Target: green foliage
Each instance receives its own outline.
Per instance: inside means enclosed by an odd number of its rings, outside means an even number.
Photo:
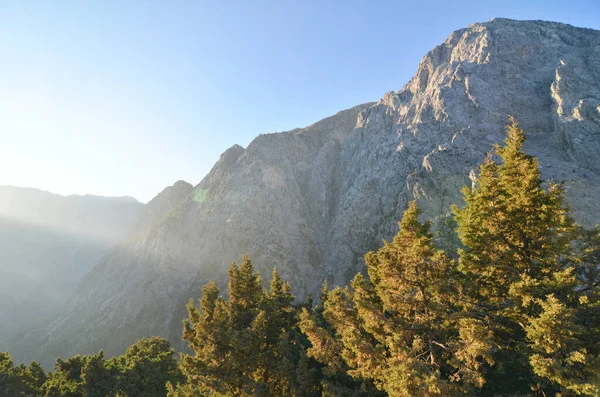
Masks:
[[[567,213],[560,186],[550,183],[547,190],[543,188],[537,160],[522,152],[524,133],[513,120],[507,129],[508,136],[504,147],[495,146],[495,154],[502,160],[502,164],[495,163],[491,154],[479,168],[475,189],[463,189],[466,206],[461,210],[455,209],[459,237],[465,249],[460,251],[460,268],[473,282],[472,294],[497,308],[503,305],[507,298],[514,298],[524,304],[525,300],[544,295],[553,290],[552,275],[564,268],[560,258],[569,251],[569,238],[574,225]],[[536,288],[522,297],[511,295],[509,290],[514,283],[522,281],[524,276],[541,281]]]
[[[598,241],[594,232],[580,230],[568,215],[561,186],[550,183],[543,188],[537,160],[521,151],[526,136],[512,118],[507,128],[507,138],[504,146],[497,146],[479,168],[479,175],[473,189],[464,188],[466,207],[455,210],[458,234],[464,249],[459,250],[460,270],[464,273],[463,283],[468,297],[466,306],[475,316],[479,316],[493,333],[495,365],[488,367],[488,383],[482,394],[497,395],[524,394],[531,391],[542,394],[595,395],[600,392],[594,378],[597,371],[598,344],[581,321],[585,318],[592,319],[586,326],[598,328],[598,315],[593,315],[598,275]],[[494,157],[500,158],[501,163],[495,162]],[[590,296],[581,296],[585,290]]]
[[[203,397],[211,395],[209,391],[203,387],[192,384],[193,383],[177,384],[175,387],[170,381],[167,385],[167,397]]]
[[[28,367],[23,364],[15,367],[7,353],[0,353],[0,396],[5,397],[124,397],[158,397],[167,395],[166,382],[179,382],[183,381],[173,350],[164,338],[154,337],[149,339],[143,338],[129,348],[125,354],[106,361],[102,351],[95,355],[85,356],[75,356],[65,360],[57,359],[54,371],[47,374],[38,362],[32,362]]]
[[[44,384],[44,397],[82,397],[86,395],[84,393],[87,388],[87,384],[84,384],[84,375],[88,361],[95,361],[104,359],[101,351],[98,356],[75,356],[65,361],[59,358],[55,364],[55,371],[49,375],[48,381]],[[90,378],[96,378],[92,374]],[[92,372],[95,371],[93,367]],[[98,381],[97,378],[93,380]]]
[[[244,257],[240,265],[232,264],[229,270],[228,301],[222,297],[216,283],[211,282],[204,286],[198,308],[191,301],[188,305],[189,318],[185,321],[183,337],[194,353],[182,355],[181,370],[187,376],[188,384],[172,387],[169,396],[185,396],[196,392],[214,396],[249,396],[253,395],[274,396],[288,395],[307,396],[316,388],[311,369],[304,356],[303,338],[296,326],[297,309],[292,304],[294,299],[289,283],[282,281],[274,269],[269,290],[263,290],[260,276],[248,258]]]
[[[462,395],[485,383],[481,372],[481,361],[490,361],[489,333],[478,320],[461,316],[456,299],[460,292],[454,281],[455,265],[441,250],[435,248],[428,224],[421,224],[418,220],[419,211],[415,202],[411,202],[400,224],[400,231],[391,243],[385,242],[382,248],[365,256],[369,279],[358,273],[350,287],[333,289],[325,298],[323,316],[330,327],[318,326],[315,318],[303,312],[301,326],[313,345],[308,354],[336,371],[348,368],[346,372],[355,378],[372,380],[378,388],[391,396],[437,396]]]
[[[166,382],[182,382],[183,378],[178,368],[178,364],[173,350],[166,339],[155,337],[149,338],[142,338],[133,345],[122,355],[108,361],[107,366],[117,374],[114,388],[124,395],[131,397],[155,397],[166,396]]]
[[[598,382],[600,378],[600,361],[597,356],[590,354],[585,346],[582,327],[576,322],[574,317],[576,309],[570,308],[550,294],[546,299],[539,302],[542,309],[540,315],[531,319],[526,327],[527,337],[532,346],[533,351],[530,357],[530,363],[535,373],[553,383],[561,386],[567,394],[584,395],[599,395]]]
[[[29,366],[22,364],[15,366],[11,357],[6,353],[0,352],[0,396],[5,397],[24,397],[41,395],[42,391],[42,385],[46,382],[47,376],[38,362],[31,362]]]

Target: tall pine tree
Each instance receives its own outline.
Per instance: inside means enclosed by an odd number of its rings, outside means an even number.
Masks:
[[[308,396],[319,395],[318,382],[308,363],[302,336],[297,327],[297,309],[292,303],[294,299],[289,284],[281,280],[277,272],[273,271],[269,290],[263,290],[260,276],[246,255],[239,266],[234,263],[229,269],[228,300],[221,296],[216,283],[212,282],[204,286],[199,308],[191,302],[188,306],[189,317],[184,323],[183,339],[187,341],[194,354],[182,355],[181,368],[189,383],[171,388],[170,396],[184,396],[200,393],[217,396]]]
[[[467,296],[465,306],[473,315],[481,318],[494,335],[495,365],[489,367],[484,395],[520,395],[533,392],[547,395],[560,392],[593,395],[590,370],[595,355],[580,345],[583,330],[577,323],[577,313],[587,309],[586,299],[581,299],[581,290],[583,257],[575,251],[577,246],[586,246],[586,243],[577,243],[576,225],[569,216],[563,197],[563,190],[558,184],[548,183],[544,189],[536,158],[523,152],[524,132],[511,117],[504,146],[497,145],[479,168],[479,173],[474,186],[463,190],[466,206],[462,209],[455,209],[459,237],[463,246],[459,253],[459,263]]]
[[[349,375],[359,379],[369,379],[390,396],[442,396],[463,395],[483,385],[484,379],[480,371],[483,361],[490,361],[489,333],[478,319],[463,316],[457,305],[460,293],[455,282],[455,265],[443,252],[435,247],[428,223],[423,224],[418,221],[419,211],[415,202],[411,202],[400,224],[400,230],[391,243],[385,242],[380,251],[368,253],[365,257],[369,279],[360,274],[355,277],[350,287],[333,289],[326,297],[323,315],[330,327],[321,327],[305,311],[300,325],[313,344],[310,354],[334,369],[347,366]]]

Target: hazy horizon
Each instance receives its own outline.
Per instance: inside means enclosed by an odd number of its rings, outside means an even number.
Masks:
[[[0,184],[35,188],[66,196],[74,194],[133,198],[146,203],[163,189],[180,179],[197,185],[225,149],[237,143],[245,147],[258,134],[289,130],[310,124],[344,109],[381,98],[388,90],[398,90],[412,77],[422,56],[455,30],[496,17],[551,20],[600,30],[600,3],[593,1],[560,2],[532,1],[525,5],[512,0],[500,4],[424,2],[382,2],[376,7],[368,1],[334,2],[175,2],[74,2],[49,3],[14,1],[0,5],[1,31],[5,39],[0,49],[4,62],[0,67],[0,88],[4,93],[0,108]]]

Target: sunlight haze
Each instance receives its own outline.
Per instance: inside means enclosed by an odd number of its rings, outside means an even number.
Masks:
[[[376,2],[382,6],[372,7],[371,1],[254,1],[59,1],[9,1],[0,3],[0,93],[0,185],[30,186],[65,195],[76,193],[112,196],[132,196],[145,203],[165,187],[181,179],[197,185],[223,151],[234,144],[247,145],[256,135],[306,126],[341,109],[380,99],[387,90],[399,90],[413,75],[423,54],[444,40],[452,30],[495,17],[553,20],[596,29],[600,29],[600,4],[596,1],[555,2],[543,1],[504,1],[492,6],[489,2],[432,2],[425,8],[422,2]]]

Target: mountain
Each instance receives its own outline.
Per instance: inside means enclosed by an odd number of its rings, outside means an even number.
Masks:
[[[131,197],[113,198],[93,196],[62,196],[35,189],[0,185],[0,343],[24,331],[41,321],[57,314],[58,310],[75,290],[76,285],[89,271],[113,246],[131,232],[143,205]]]
[[[109,253],[82,281],[75,294],[52,323],[14,340],[10,351],[19,359],[45,359],[104,349],[108,355],[119,353],[139,337],[159,334],[179,344],[185,302],[199,296],[201,285],[212,278],[224,284],[227,266],[247,252],[266,276],[275,265],[283,277],[291,281],[299,298],[317,291],[325,278],[334,284],[342,284],[363,267],[362,256],[396,234],[398,221],[408,202],[416,197],[426,216],[435,220],[442,237],[449,205],[461,202],[460,187],[470,184],[474,169],[494,144],[502,141],[508,115],[514,115],[529,135],[525,150],[539,157],[544,177],[565,183],[567,199],[577,220],[589,226],[600,221],[600,80],[600,32],[552,22],[495,19],[456,31],[423,58],[414,77],[398,92],[389,92],[376,103],[367,103],[338,113],[305,128],[258,136],[246,149],[235,145],[224,153],[207,176],[195,187],[182,183],[169,187],[146,206],[156,209],[133,240]]]

